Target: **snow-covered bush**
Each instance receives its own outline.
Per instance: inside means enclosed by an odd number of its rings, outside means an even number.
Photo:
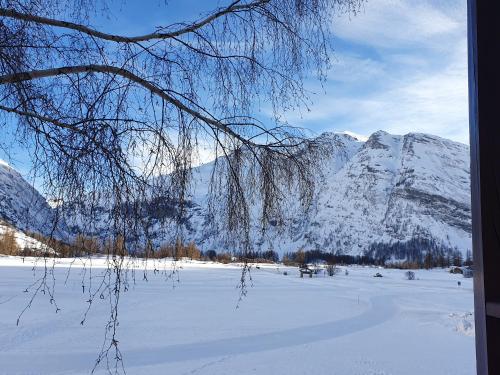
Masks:
[[[411,271],[406,271],[405,274],[406,279],[409,280],[415,280],[415,272]]]
[[[328,265],[326,269],[328,275],[330,276],[334,276],[336,272],[336,266],[334,265]]]

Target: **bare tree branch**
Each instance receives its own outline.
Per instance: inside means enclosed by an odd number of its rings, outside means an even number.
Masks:
[[[71,22],[53,19],[19,12],[14,9],[4,8],[0,8],[0,16],[31,22],[68,29],[81,32],[96,38],[121,43],[134,43],[162,39],[168,39],[178,37],[188,33],[193,32],[201,28],[217,19],[229,14],[245,11],[250,11],[269,2],[271,0],[260,0],[248,3],[241,4],[242,0],[236,0],[228,6],[218,9],[202,20],[195,22],[187,26],[171,32],[155,32],[143,35],[130,37],[105,33],[88,27],[87,26]]]
[[[174,105],[181,110],[204,122],[245,143],[257,147],[261,145],[247,140],[216,119],[210,118],[188,107],[178,100],[153,84],[125,69],[106,65],[83,65],[81,66],[70,66],[41,70],[36,70],[28,72],[23,72],[0,76],[0,84],[15,83],[56,76],[91,72],[110,73],[118,75],[137,83],[154,94],[159,96],[166,101]],[[58,126],[64,126],[55,120],[48,121]],[[22,115],[29,115],[22,111],[15,112]],[[8,108],[0,105],[0,109]],[[5,109],[13,113],[14,110]]]

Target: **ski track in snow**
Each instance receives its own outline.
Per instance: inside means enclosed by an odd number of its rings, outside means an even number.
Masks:
[[[167,346],[163,348],[125,353],[138,365],[173,362],[228,355],[236,355],[284,348],[337,338],[367,329],[387,321],[395,314],[397,310],[390,296],[378,296],[371,299],[370,303],[371,307],[363,313],[354,317],[315,325],[307,326],[269,333],[251,336],[217,340],[192,344]]]
[[[151,365],[216,357],[225,357],[284,348],[333,339],[344,336],[370,328],[390,320],[397,312],[392,296],[384,295],[371,298],[370,303],[370,308],[363,313],[354,317],[330,322],[251,336],[230,338],[203,342],[144,349],[123,352],[125,360],[134,366]],[[85,370],[89,369],[89,358],[95,357],[95,352],[69,354],[64,356],[64,361],[60,362],[60,355],[56,353],[34,354],[29,354],[29,361],[25,361],[27,353],[10,353],[5,351],[14,345],[54,332],[53,322],[31,331],[26,329],[20,334],[20,338],[14,342],[7,343],[0,348],[0,361],[1,365],[0,374],[31,374],[33,367],[44,371],[37,370],[36,374],[53,374],[70,371]]]

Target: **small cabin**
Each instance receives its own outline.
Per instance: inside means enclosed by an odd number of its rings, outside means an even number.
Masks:
[[[463,277],[466,278],[472,278],[473,276],[473,269],[469,267],[465,267],[462,269],[463,273]]]

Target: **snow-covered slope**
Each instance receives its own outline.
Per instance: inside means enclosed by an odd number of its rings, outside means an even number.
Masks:
[[[61,224],[55,228],[54,224],[55,220],[55,212],[50,206],[44,197],[30,184],[23,178],[21,174],[11,167],[4,161],[0,160],[0,220],[4,220],[22,231],[28,230],[45,234],[51,234],[53,230],[55,235],[59,237],[66,236],[65,226]]]
[[[468,146],[431,135],[412,133],[403,136],[393,135],[380,131],[373,134],[364,142],[347,134],[324,133],[320,139],[331,144],[331,156],[324,161],[321,173],[317,177],[317,192],[311,208],[307,214],[298,215],[298,210],[290,209],[284,231],[270,229],[263,239],[256,224],[252,237],[256,248],[263,250],[272,249],[281,253],[301,248],[322,250],[354,255],[365,254],[372,243],[386,243],[403,242],[416,238],[433,240],[449,248],[457,248],[464,253],[471,248],[471,236],[469,156]],[[189,236],[206,249],[221,249],[225,248],[224,237],[212,231],[207,226],[193,225]],[[200,168],[200,177],[195,185],[194,206],[203,207],[201,189],[206,187],[205,171],[208,165]],[[190,219],[199,223],[203,222],[198,216],[204,212],[199,210]]]
[[[55,251],[51,248],[34,238],[27,235],[21,231],[4,222],[0,220],[0,236],[4,235],[7,232],[11,232],[14,236],[14,238],[20,251],[28,250],[32,252],[47,253],[55,253]],[[4,254],[4,249],[0,246],[0,254]]]
[[[316,192],[310,209],[305,213],[296,206],[297,199],[291,196],[286,209],[285,226],[281,228],[272,227],[263,235],[256,219],[251,236],[256,250],[272,249],[281,254],[301,248],[309,250],[316,249],[354,255],[365,254],[372,244],[403,242],[416,238],[430,240],[449,248],[456,248],[464,253],[471,248],[471,230],[468,146],[432,135],[413,133],[401,136],[379,131],[365,139],[344,133],[324,133],[317,139],[328,146],[329,154],[322,162],[321,172],[317,175]],[[0,165],[0,217],[22,229],[31,229],[44,232],[54,213],[40,195],[11,168]],[[208,163],[193,170],[193,184],[184,227],[185,240],[193,240],[203,249],[225,250],[232,249],[218,222],[207,218],[207,196],[212,164]],[[171,202],[158,202],[149,219],[154,227],[176,209]],[[173,241],[167,235],[176,231],[151,231],[156,242]],[[105,227],[97,234],[104,234]]]
[[[308,246],[356,254],[365,251],[372,242],[383,242],[405,241],[417,236],[432,237],[451,247],[457,247],[462,250],[469,249],[471,245],[469,167],[467,146],[425,134],[408,134],[404,136],[395,136],[381,131],[373,134],[363,146],[339,172],[326,178],[318,195],[317,211],[313,213],[315,225],[308,230]]]

